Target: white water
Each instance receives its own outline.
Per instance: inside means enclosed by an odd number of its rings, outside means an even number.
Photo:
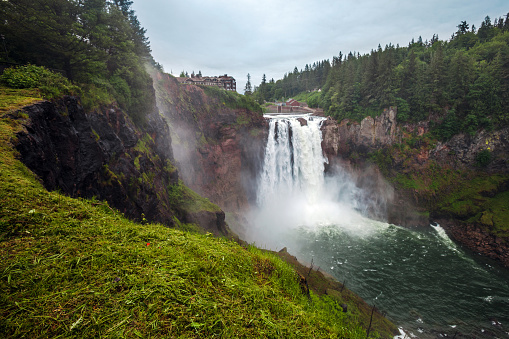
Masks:
[[[291,231],[302,227],[316,229],[332,224],[341,225],[342,229],[354,235],[361,236],[367,235],[377,228],[387,226],[387,224],[374,221],[363,217],[359,211],[362,210],[358,190],[345,172],[338,172],[334,178],[324,178],[324,166],[327,162],[321,147],[322,138],[321,125],[325,118],[306,115],[270,115],[268,140],[266,146],[264,164],[259,180],[257,196],[258,209],[251,214],[253,224],[247,235],[248,241],[254,242],[259,246],[276,250],[289,245],[285,240]],[[303,126],[298,119],[304,119],[307,123]]]
[[[328,159],[324,157],[321,146],[322,136],[320,127],[324,118],[313,117],[307,116],[275,116],[271,118],[270,123],[268,141],[266,147],[264,165],[259,185],[257,198],[259,206],[264,206],[297,196],[305,197],[309,204],[314,204],[324,189],[324,164]],[[302,126],[298,118],[307,120],[307,126]]]
[[[251,216],[252,225],[246,239],[258,246],[278,250],[286,246],[289,252],[305,262],[312,261],[341,281],[367,301],[388,312],[389,317],[406,330],[398,338],[421,338],[454,337],[456,332],[466,334],[471,338],[508,337],[508,322],[509,290],[507,273],[481,261],[464,251],[448,238],[440,225],[412,230],[365,218],[363,214],[374,205],[384,205],[383,197],[366,193],[357,187],[346,172],[339,169],[333,177],[324,177],[324,164],[326,160],[322,152],[320,125],[324,118],[304,116],[272,116],[270,122],[270,128],[263,169],[259,179],[258,198],[259,207]],[[298,117],[306,118],[308,126],[301,126]]]

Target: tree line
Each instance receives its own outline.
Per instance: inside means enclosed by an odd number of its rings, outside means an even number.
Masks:
[[[260,104],[266,101],[284,100],[284,98],[288,98],[296,95],[300,93],[315,90],[322,87],[331,69],[331,64],[329,60],[325,60],[321,61],[315,62],[312,65],[306,64],[304,69],[299,71],[297,67],[294,68],[293,72],[286,73],[282,79],[276,81],[273,79],[267,81],[265,73],[263,76],[261,84],[259,86],[255,86],[253,93],[254,99],[258,101]]]
[[[390,106],[398,106],[398,121],[419,121],[429,119],[436,121],[434,129],[439,138],[446,139],[461,131],[473,133],[480,128],[491,129],[509,125],[509,14],[493,21],[487,16],[478,29],[464,20],[457,26],[458,30],[446,41],[440,40],[436,34],[428,41],[423,41],[420,36],[417,41],[413,40],[405,47],[395,46],[391,44],[376,49],[367,54],[351,53],[334,57],[330,69],[325,65],[326,78],[317,76],[315,86],[322,90],[314,94],[308,102],[309,106],[322,107],[326,113],[339,120],[345,119],[360,120],[369,115],[375,116]],[[295,71],[274,83],[272,87],[278,89],[266,96],[258,95],[265,100],[274,100],[282,96],[286,97],[293,96],[300,91],[309,91],[315,89],[307,87],[306,79],[310,71]],[[262,87],[263,83],[257,87],[254,96]]]
[[[3,42],[3,49],[0,61],[22,64],[28,63],[60,70],[69,79],[83,86],[85,94],[90,100],[103,101],[110,99],[117,101],[120,106],[128,112],[135,122],[140,123],[144,120],[144,114],[153,108],[155,100],[150,77],[144,68],[146,62],[160,68],[152,57],[148,39],[145,35],[146,31],[141,25],[131,7],[132,1],[124,0],[10,0],[0,2],[0,32]]]

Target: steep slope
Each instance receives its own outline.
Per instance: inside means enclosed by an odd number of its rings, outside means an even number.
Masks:
[[[45,189],[37,176],[18,159],[19,154],[14,147],[20,136],[36,139],[34,120],[26,112],[49,103],[42,103],[33,107],[15,111],[0,110],[0,255],[0,332],[6,337],[120,337],[226,337],[365,338],[369,320],[366,305],[356,306],[361,302],[347,291],[337,292],[329,285],[330,296],[307,293],[302,276],[273,255],[261,252],[255,248],[244,248],[226,239],[168,228],[158,224],[138,224],[128,220],[103,201],[72,198],[60,192]],[[371,337],[391,338],[396,328],[376,311],[371,326]],[[57,165],[69,163],[60,159],[51,158]],[[337,300],[346,300],[348,312]],[[49,139],[49,146],[57,148]],[[51,122],[59,121],[56,116]]]
[[[388,220],[393,223],[410,226],[427,225],[432,220],[439,222],[454,238],[474,251],[501,261],[504,265],[509,266],[509,215],[507,191],[509,187],[509,127],[490,132],[482,130],[473,136],[469,134],[459,134],[444,143],[436,140],[430,132],[430,121],[424,121],[417,124],[401,124],[397,122],[397,113],[395,108],[391,108],[376,118],[367,117],[360,123],[344,120],[338,123],[330,118],[323,127],[324,137],[324,148],[332,162],[339,161],[346,162],[351,170],[361,176],[364,168],[369,165],[376,165],[377,170],[395,189],[394,198],[389,205]]]
[[[44,101],[24,108],[23,115],[29,119],[23,119],[24,129],[17,133],[16,149],[20,152],[22,161],[40,177],[47,190],[58,190],[70,196],[105,200],[131,219],[158,222],[171,226],[177,226],[180,222],[197,224],[204,229],[218,235],[225,235],[229,232],[224,221],[224,213],[217,207],[192,192],[178,181],[178,171],[174,164],[168,127],[155,108],[147,116],[147,122],[143,128],[135,126],[124,112],[115,106],[104,107],[88,112],[81,107],[77,97],[67,97],[55,102]]]
[[[227,214],[229,224],[242,236],[239,220],[241,214],[255,198],[256,178],[260,170],[267,133],[267,126],[261,112],[261,108],[250,99],[238,94],[214,88],[180,84],[170,75],[154,72],[153,76],[156,89],[158,107],[170,126],[174,154],[184,183],[222,208]]]

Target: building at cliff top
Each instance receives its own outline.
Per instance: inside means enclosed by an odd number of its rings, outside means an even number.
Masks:
[[[207,76],[203,77],[192,74],[191,77],[176,77],[178,82],[184,84],[202,85],[209,86],[216,86],[225,89],[225,90],[236,91],[236,82],[234,78],[225,74],[221,76],[217,76],[211,77]]]
[[[288,101],[287,99],[286,106],[289,106],[298,107],[302,105],[297,101],[294,99],[290,98]]]

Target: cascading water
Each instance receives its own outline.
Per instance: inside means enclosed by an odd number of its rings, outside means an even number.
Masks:
[[[411,338],[509,338],[509,273],[492,262],[473,255],[456,246],[439,226],[411,230],[370,219],[362,215],[367,201],[383,201],[357,188],[349,176],[339,168],[332,177],[323,176],[326,159],[322,154],[320,126],[324,118],[301,116],[269,116],[269,133],[263,169],[260,175],[257,200],[259,207],[251,216],[252,224],[247,240],[254,242],[259,246],[277,250],[287,246],[289,252],[306,262],[312,261],[334,276],[370,303],[385,311],[391,319],[411,333]]]
[[[323,154],[321,146],[322,137],[320,127],[324,118],[307,116],[298,119],[294,116],[279,118],[271,118],[269,125],[269,134],[266,148],[264,165],[259,186],[257,200],[259,205],[263,206],[284,199],[288,199],[295,195],[304,196],[310,204],[314,204],[323,189],[324,177],[324,164],[327,160]]]

